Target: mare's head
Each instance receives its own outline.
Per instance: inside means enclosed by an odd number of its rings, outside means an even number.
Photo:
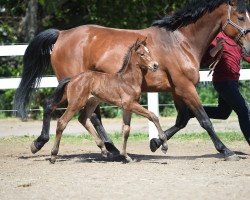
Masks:
[[[148,38],[145,38],[145,39],[141,41],[138,39],[136,41],[133,45],[131,51],[131,56],[135,56],[136,61],[136,65],[138,65],[142,68],[145,69],[149,69],[153,71],[155,71],[157,70],[159,66],[157,62],[152,59],[149,49],[146,46],[146,39]]]
[[[245,55],[250,55],[250,12],[249,14],[250,8],[246,0],[230,0],[227,6],[227,14],[225,18],[222,23],[222,30],[226,35],[235,40],[236,43],[241,46],[243,51]]]

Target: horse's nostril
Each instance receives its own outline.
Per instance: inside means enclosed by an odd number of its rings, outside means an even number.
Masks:
[[[158,64],[154,64],[154,69],[157,69],[158,68]]]

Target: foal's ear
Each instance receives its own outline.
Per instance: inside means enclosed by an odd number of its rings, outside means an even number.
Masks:
[[[146,42],[147,38],[146,36],[145,38],[141,43],[145,46],[146,46]]]

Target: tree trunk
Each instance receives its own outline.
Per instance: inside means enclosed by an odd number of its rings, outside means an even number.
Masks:
[[[38,0],[29,0],[28,5],[25,16],[22,20],[20,24],[19,33],[19,34],[22,39],[22,41],[26,42],[30,42],[33,37],[35,36],[37,30],[38,24],[37,26],[38,21],[37,19],[38,5]]]

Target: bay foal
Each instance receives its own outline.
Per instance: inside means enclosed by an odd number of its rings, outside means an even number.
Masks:
[[[158,67],[158,63],[153,60],[148,49],[147,49],[145,40],[141,41],[137,40],[129,49],[124,59],[122,67],[116,74],[109,74],[100,72],[90,71],[83,73],[70,79],[64,79],[55,90],[54,97],[60,102],[63,98],[63,93],[66,91],[68,106],[65,112],[58,121],[57,125],[55,142],[51,154],[51,162],[54,163],[59,150],[59,145],[63,130],[66,128],[67,124],[74,115],[77,112],[85,106],[89,107],[86,112],[81,115],[81,122],[86,129],[93,135],[97,144],[101,149],[104,154],[106,150],[103,146],[103,141],[98,136],[93,126],[90,122],[90,118],[96,107],[102,102],[106,102],[122,108],[123,112],[123,125],[122,129],[123,137],[122,153],[127,161],[131,161],[131,158],[127,155],[126,148],[127,140],[129,136],[131,116],[131,112],[134,112],[147,118],[154,123],[158,131],[159,136],[163,141],[165,136],[162,130],[157,117],[155,114],[142,107],[139,103],[141,92],[141,87],[143,79],[143,71],[150,69],[155,72]],[[163,143],[163,149],[167,152],[167,143]]]

